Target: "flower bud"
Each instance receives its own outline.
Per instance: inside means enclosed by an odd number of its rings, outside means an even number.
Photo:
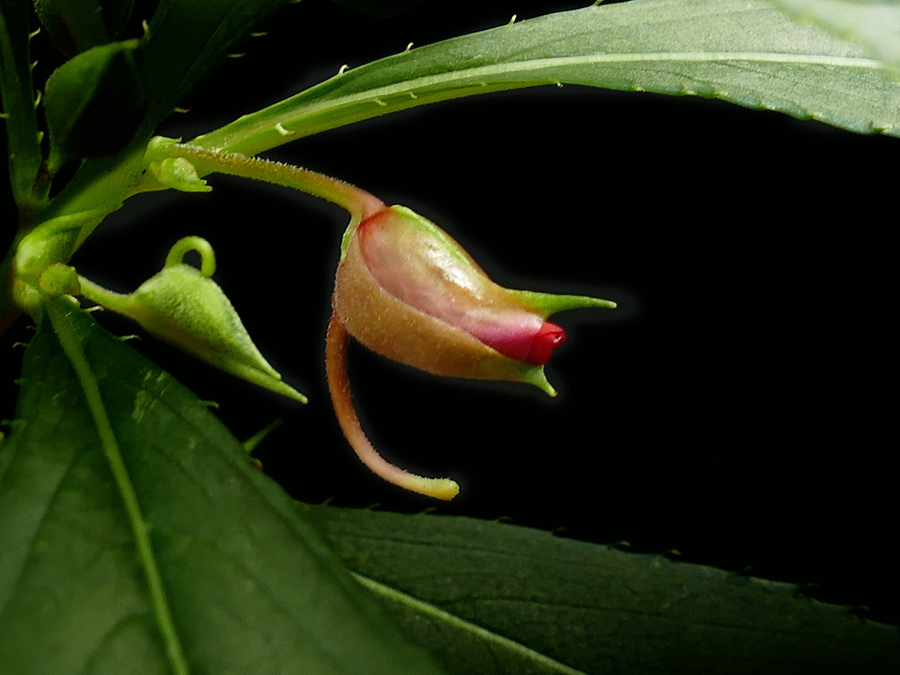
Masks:
[[[616,307],[611,301],[580,296],[558,295],[508,289],[493,282],[456,241],[437,226],[404,207],[394,206],[382,209],[361,222],[345,240],[344,253],[336,275],[334,310],[350,334],[370,349],[389,358],[433,374],[476,379],[523,381],[556,395],[543,373],[543,366],[566,337],[562,328],[546,320],[549,315],[561,310],[585,307]]]
[[[255,384],[306,404],[306,398],[283,381],[280,374],[266,361],[252,341],[230,301],[218,285],[210,278],[215,269],[214,255],[208,243],[198,237],[188,237],[177,242],[168,255],[164,268],[129,295],[113,293],[82,277],[80,283],[82,294],[94,302],[134,319],[149,333],[223,370]],[[182,256],[191,249],[201,254],[201,269],[182,263]]]

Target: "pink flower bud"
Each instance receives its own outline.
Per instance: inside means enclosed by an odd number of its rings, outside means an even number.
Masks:
[[[337,272],[334,300],[335,311],[351,335],[377,353],[422,370],[444,376],[529,382],[554,395],[542,368],[566,336],[562,328],[545,320],[552,312],[579,307],[615,307],[608,301],[578,296],[562,296],[507,289],[494,283],[454,240],[434,224],[403,207],[393,206],[381,210],[361,222],[346,243],[345,253]]]
[[[449,501],[458,493],[459,486],[448,478],[427,478],[407,472],[383,460],[363,433],[352,403],[347,375],[346,349],[350,335],[380,355],[434,374],[467,378],[520,381],[536,385],[551,395],[556,394],[544,375],[543,366],[566,337],[562,328],[546,320],[553,312],[580,307],[616,307],[609,301],[579,296],[556,295],[507,289],[494,283],[456,242],[436,225],[401,206],[378,208],[345,234],[341,260],[336,276],[332,315],[326,345],[326,367],[334,409],[346,437],[366,466],[387,481],[412,491]]]

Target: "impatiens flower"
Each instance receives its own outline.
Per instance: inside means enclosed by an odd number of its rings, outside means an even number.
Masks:
[[[342,258],[337,271],[333,301],[334,315],[329,329],[327,361],[330,390],[343,431],[363,461],[378,475],[407,489],[444,499],[453,499],[459,487],[450,479],[430,479],[410,474],[381,459],[364,435],[352,407],[346,373],[346,344],[350,335],[372,350],[397,361],[437,375],[479,379],[519,381],[535,385],[552,395],[556,394],[544,375],[543,366],[566,337],[562,328],[546,320],[548,316],[561,310],[586,307],[616,307],[614,302],[581,296],[557,295],[508,289],[494,283],[459,245],[439,227],[404,207],[392,206],[368,215],[345,237]]]
[[[372,350],[397,361],[437,375],[479,379],[522,381],[533,384],[554,395],[542,367],[566,337],[563,329],[545,319],[560,310],[587,307],[616,307],[609,301],[581,296],[557,295],[507,289],[493,282],[451,236],[434,224],[402,206],[384,208],[361,222],[347,242],[336,276],[333,308],[351,335]]]
[[[344,236],[332,302],[333,310],[326,341],[326,373],[335,412],[345,436],[363,463],[379,476],[400,487],[441,499],[453,499],[460,488],[453,480],[416,476],[384,460],[365,437],[354,408],[347,373],[347,349],[351,335],[375,352],[418,369],[443,376],[526,382],[555,396],[542,368],[566,336],[562,328],[546,319],[561,310],[589,307],[615,308],[614,302],[594,298],[506,289],[493,282],[458,244],[436,225],[401,206],[388,207],[376,197],[352,185],[306,169],[237,154],[220,153],[159,137],[151,144],[144,159],[155,181],[181,190],[207,189],[201,177],[214,171],[268,182],[315,195],[347,209],[352,220]],[[174,158],[186,160],[177,164],[165,162]]]

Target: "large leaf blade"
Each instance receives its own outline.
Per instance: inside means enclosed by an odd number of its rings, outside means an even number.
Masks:
[[[751,578],[703,566],[674,562],[662,556],[637,554],[555,537],[546,533],[508,525],[462,518],[404,515],[317,506],[301,506],[308,520],[320,529],[366,586],[389,603],[407,627],[441,656],[448,671],[458,673],[655,673],[891,673],[900,666],[900,628],[862,621],[846,608],[819,603],[802,596],[795,586]]]
[[[770,0],[635,0],[631,3],[593,7],[555,14],[465,36],[391,56],[341,74],[284,101],[197,138],[194,142],[209,148],[253,154],[320,131],[433,102],[494,91],[557,83],[713,97],[750,107],[776,110],[799,117],[816,119],[858,132],[900,135],[900,88],[886,65],[869,57],[861,48],[818,27],[796,23]]]
[[[19,421],[0,452],[0,668],[4,675],[54,673],[178,673],[189,672],[242,673],[437,673],[424,654],[408,645],[353,583],[295,512],[287,496],[247,464],[242,448],[191,393],[114,337],[100,330],[85,313],[69,309],[68,326],[93,373],[142,516],[138,523],[126,512],[122,488],[101,448],[106,442],[84,404],[83,381],[77,376],[54,333],[43,324],[26,352]],[[145,524],[162,589],[154,596],[145,552],[139,549],[135,530]],[[167,605],[172,627],[160,618],[159,604]]]

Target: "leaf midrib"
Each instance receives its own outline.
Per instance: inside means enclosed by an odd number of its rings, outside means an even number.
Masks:
[[[338,107],[411,92],[443,88],[454,83],[483,85],[478,80],[513,73],[526,73],[572,66],[621,63],[660,62],[682,62],[689,63],[712,62],[722,65],[734,62],[772,63],[811,66],[841,67],[874,70],[884,69],[884,65],[877,60],[861,57],[846,57],[784,53],[750,52],[647,52],[643,53],[600,54],[570,57],[552,57],[469,68],[431,76],[426,76],[404,81],[400,84],[371,89],[358,94],[352,94],[330,99],[326,98],[299,111],[282,117],[281,123],[320,109]],[[333,83],[339,75],[324,82],[320,86]],[[554,83],[558,78],[548,78],[547,83]],[[528,86],[535,86],[534,82],[529,81]]]
[[[515,652],[529,659],[555,669],[562,675],[589,675],[583,671],[578,670],[538,652],[522,644],[472,623],[455,615],[403,592],[381,583],[367,576],[351,571],[352,576],[363,586],[372,592],[381,596],[389,601],[399,603],[416,611],[463,630],[504,648]]]
[[[283,133],[299,138],[304,136],[303,130],[291,128],[304,119],[320,112],[367,103],[386,106],[384,99],[400,96],[426,99],[412,104],[417,105],[427,102],[430,96],[438,98],[454,86],[473,88],[473,94],[539,86],[545,84],[577,83],[569,77],[549,77],[543,82],[531,80],[519,82],[508,76],[577,66],[643,63],[712,63],[725,66],[751,63],[840,68],[854,68],[861,71],[885,70],[885,65],[877,60],[860,56],[815,55],[780,52],[685,51],[595,54],[560,57],[548,57],[472,67],[405,80],[399,83],[365,90],[361,92],[331,97],[326,94],[316,102],[279,114],[275,111],[254,128],[283,127]],[[211,133],[197,137],[193,142],[198,145],[226,151],[239,144],[249,135],[247,128],[230,138],[229,125]],[[315,94],[318,89],[336,86],[339,78],[355,74],[352,70],[337,75],[275,106],[281,107]],[[252,154],[268,148],[253,148]],[[246,118],[231,124],[240,125]]]
[[[144,575],[150,597],[154,615],[165,646],[166,656],[172,666],[175,675],[189,675],[190,671],[175,626],[168,597],[165,591],[150,537],[134,486],[130,478],[100,392],[99,384],[83,351],[79,340],[68,319],[68,313],[81,310],[63,306],[61,299],[49,299],[45,305],[60,344],[75,372],[83,392],[106,459],[123,503],[128,521],[135,540],[139,563]]]

